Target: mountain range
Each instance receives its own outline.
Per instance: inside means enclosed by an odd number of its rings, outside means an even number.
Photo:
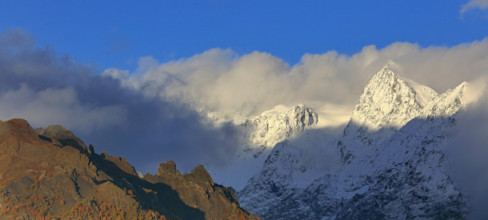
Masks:
[[[237,194],[242,206],[264,219],[464,219],[469,213],[468,197],[462,193],[452,177],[449,160],[442,148],[444,143],[449,137],[447,130],[456,125],[456,114],[468,104],[466,94],[469,84],[465,82],[456,87],[441,94],[428,87],[402,77],[396,73],[387,65],[371,78],[359,100],[348,123],[340,136],[324,141],[326,134],[317,128],[309,127],[298,138],[289,138],[280,142],[270,151],[262,167]]]
[[[470,211],[468,196],[460,188],[453,177],[450,160],[445,152],[444,143],[450,139],[448,130],[456,126],[459,113],[473,100],[469,95],[470,84],[465,82],[441,94],[430,88],[398,75],[392,66],[386,65],[371,78],[353,111],[349,121],[338,135],[327,128],[319,127],[319,115],[310,107],[300,104],[289,107],[280,105],[258,115],[235,121],[232,115],[213,113],[206,115],[217,124],[231,120],[242,136],[236,143],[237,148],[228,165],[212,172],[212,177],[203,166],[198,166],[189,173],[181,174],[172,160],[159,164],[157,173],[141,175],[126,159],[103,152],[98,155],[92,145],[86,146],[82,140],[60,125],[34,129],[23,118],[0,122],[0,216],[45,219],[70,217],[81,218],[168,219],[299,219],[466,219]]]

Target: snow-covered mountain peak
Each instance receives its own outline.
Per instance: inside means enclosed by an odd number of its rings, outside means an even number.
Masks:
[[[353,139],[358,139],[363,143],[368,145],[375,141],[379,141],[390,135],[399,128],[420,114],[424,105],[437,95],[432,89],[414,82],[410,80],[406,80],[396,74],[387,65],[374,75],[366,86],[355,108],[350,121],[344,132],[345,135],[358,135]],[[368,133],[374,133],[379,134],[379,137],[369,138]],[[382,129],[384,132],[377,132]]]
[[[448,117],[453,115],[468,102],[464,96],[468,84],[464,82],[455,88],[447,91],[439,95],[433,89],[402,77],[393,72],[387,65],[374,75],[366,86],[356,106],[349,122],[344,131],[344,135],[339,144],[339,148],[343,160],[349,162],[356,154],[360,154],[365,150],[363,146],[374,146],[384,141],[413,119],[418,118],[424,119],[429,118]]]
[[[246,121],[244,125],[249,130],[248,141],[251,146],[259,147],[272,148],[278,143],[294,135],[302,132],[305,128],[317,124],[318,120],[318,116],[316,112],[302,104],[289,108],[285,106],[281,105],[274,107],[274,108]]]
[[[409,84],[388,68],[388,66],[386,66],[376,74],[375,74],[365,88],[363,93],[360,98],[359,103],[356,107],[351,118],[354,123],[367,126],[370,130],[376,130],[385,126],[390,126],[399,127],[412,118],[412,113],[415,114],[421,107],[416,98],[416,92]]]
[[[468,82],[464,82],[459,85],[453,89],[451,89],[440,95],[436,97],[429,103],[425,107],[422,112],[421,117],[425,118],[430,117],[446,117],[454,115],[457,112],[464,106],[469,103],[465,96],[465,92],[468,87]]]
[[[220,182],[225,184],[230,185],[239,190],[243,188],[249,178],[256,174],[262,167],[265,160],[273,149],[279,142],[284,142],[288,139],[306,136],[310,136],[315,134],[311,128],[316,127],[318,120],[318,114],[308,107],[301,104],[290,107],[279,105],[254,117],[246,119],[242,124],[238,124],[242,132],[242,151],[237,151],[231,163],[217,173],[213,174],[214,178]]]

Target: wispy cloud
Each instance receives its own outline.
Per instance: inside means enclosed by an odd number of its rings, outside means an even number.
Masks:
[[[478,9],[484,10],[488,8],[488,0],[470,0],[470,1],[461,7],[460,13],[462,14],[466,13],[466,12],[471,10]]]

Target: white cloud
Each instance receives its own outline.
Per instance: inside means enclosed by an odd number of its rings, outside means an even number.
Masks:
[[[189,58],[157,65],[153,65],[144,72],[117,77],[126,86],[150,96],[160,97],[165,100],[178,100],[198,108],[203,107],[210,110],[247,115],[257,114],[279,104],[292,105],[302,103],[313,107],[317,110],[323,112],[322,117],[333,124],[338,124],[336,118],[350,113],[371,76],[391,59],[401,66],[399,74],[403,76],[432,87],[440,93],[465,81],[471,81],[488,74],[488,39],[450,47],[432,47],[422,48],[415,44],[407,43],[394,43],[382,49],[378,49],[374,46],[367,46],[361,51],[351,56],[344,55],[333,51],[322,54],[305,54],[297,65],[290,66],[282,60],[267,53],[255,52],[240,56],[229,50],[213,49]],[[103,75],[115,75],[110,72],[123,70],[108,69]],[[346,109],[339,115],[333,114],[335,109]],[[333,105],[332,111],[326,109]]]
[[[462,6],[460,13],[463,14],[468,11],[476,9],[479,9],[484,10],[488,8],[488,0],[470,0],[469,2]]]
[[[102,76],[109,77],[116,79],[121,80],[127,79],[129,76],[129,71],[125,70],[121,70],[114,68],[108,68],[110,69],[106,69],[102,74]]]

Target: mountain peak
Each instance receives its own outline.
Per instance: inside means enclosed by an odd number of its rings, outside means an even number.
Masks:
[[[65,146],[69,145],[77,148],[83,151],[90,152],[92,151],[88,149],[84,142],[75,135],[72,132],[61,125],[51,125],[45,128],[44,127],[36,128],[35,131],[40,135],[51,139],[57,142],[55,143],[60,145]]]
[[[420,113],[421,106],[417,99],[417,92],[404,80],[391,70],[391,64],[387,64],[378,72],[374,75],[366,86],[353,113],[349,127],[353,125],[357,127],[364,127],[364,131],[376,131],[382,128],[387,127],[397,128],[402,126],[408,121]],[[346,129],[346,133],[350,129]]]
[[[318,120],[318,114],[308,107],[302,104],[300,104],[290,107],[279,105],[270,110],[264,112],[258,116],[246,121],[247,122],[243,125],[248,128],[250,132],[248,138],[250,145],[259,147],[270,148],[274,147],[278,143],[293,135],[301,133],[306,128],[317,124]]]
[[[467,82],[463,82],[453,89],[450,89],[444,93],[436,97],[429,103],[424,107],[421,117],[425,118],[430,117],[446,117],[454,115],[457,111],[470,102],[472,97],[466,97],[466,92],[468,89],[469,85]]]
[[[36,138],[37,136],[36,132],[32,129],[27,121],[23,119],[12,119],[5,122],[0,121],[0,136],[6,135],[11,133],[17,135],[15,136],[23,137]]]
[[[392,63],[387,63],[381,70],[374,75],[366,86],[356,106],[349,122],[344,131],[344,140],[348,140],[359,143],[364,146],[371,146],[381,142],[392,135],[411,120],[415,118],[444,117],[449,117],[456,113],[465,103],[464,94],[468,83],[462,83],[457,87],[439,95],[433,89],[397,75],[392,69]],[[344,146],[339,147],[343,158],[350,158],[351,151],[361,151],[361,148],[353,149],[357,144],[351,143],[347,143],[349,150],[345,150]],[[342,141],[341,145],[346,144]]]
[[[171,161],[167,161],[164,163],[160,163],[158,169],[158,175],[162,176],[166,175],[171,176],[178,174],[179,174],[179,172],[176,168],[176,166],[175,162],[170,160]]]
[[[402,70],[401,66],[396,63],[392,60],[388,60],[382,68],[382,70],[389,70],[394,73],[398,73],[403,71]]]
[[[405,81],[401,80],[399,76],[391,65],[392,64],[386,64],[385,66],[372,77],[367,86],[371,87],[373,86],[377,86],[377,84],[386,84],[392,86],[395,84],[402,83],[402,85]]]

